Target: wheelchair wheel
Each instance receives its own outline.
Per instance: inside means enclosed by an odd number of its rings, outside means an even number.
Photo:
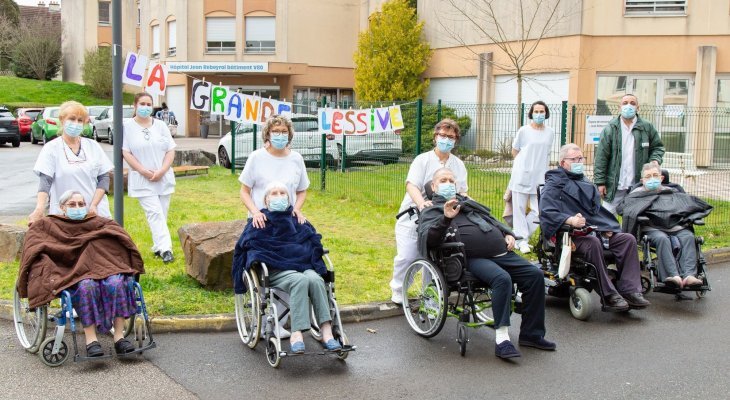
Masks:
[[[441,272],[427,260],[417,260],[406,269],[403,289],[404,293],[403,307],[405,315],[412,329],[420,336],[430,338],[438,334],[444,325],[447,313],[447,306],[448,290],[445,285],[445,281]]]
[[[579,320],[587,320],[591,314],[592,310],[592,301],[590,293],[587,289],[581,288],[576,288],[574,292],[571,295],[569,300],[570,310],[573,317]]]
[[[131,316],[125,321],[125,322],[123,334],[123,337],[126,338],[133,332],[135,331],[135,320],[136,314]]]
[[[53,346],[54,348],[55,337],[49,337],[44,340],[41,345],[39,355],[43,363],[48,366],[52,367],[56,367],[61,365],[65,362],[69,355],[68,347],[65,341],[61,341],[61,345],[57,354],[52,354]]]
[[[491,289],[487,289],[483,291],[475,292],[473,296],[474,305],[476,313],[476,317],[478,321],[484,323],[488,326],[494,326],[494,320],[492,311],[491,294]]]
[[[315,313],[314,308],[310,306],[310,318],[311,324],[310,333],[313,338],[318,341],[321,341],[322,337]]]
[[[457,341],[460,346],[460,353],[462,357],[466,355],[466,347],[469,340],[468,337],[468,331],[467,327],[463,323],[459,323],[458,326],[457,337]]]
[[[648,277],[641,275],[641,280],[642,294],[646,295],[651,289],[652,287],[650,279]]]
[[[244,284],[248,290],[243,294],[235,294],[235,310],[237,327],[241,340],[251,349],[255,348],[259,340],[261,323],[261,309],[260,304],[259,289],[256,272],[253,269],[247,272],[244,272],[243,276]]]
[[[138,349],[144,347],[146,338],[148,337],[148,329],[147,324],[143,317],[139,314],[138,314],[129,320],[133,320],[132,324],[134,325],[135,339],[134,337]],[[142,355],[141,351],[138,355]]]
[[[338,338],[338,339],[340,343],[343,347],[349,345],[349,340],[346,335],[347,334],[341,333]],[[348,356],[349,352],[339,352],[337,355],[338,359],[342,360],[344,361]]]
[[[28,299],[22,299],[16,289],[14,293],[14,301],[13,318],[17,336],[23,348],[27,351],[33,354],[37,353],[41,343],[45,339],[47,324],[47,306],[42,306],[37,308],[33,311],[29,310]]]
[[[271,337],[268,342],[267,341],[266,350],[267,360],[272,367],[276,368],[280,365],[281,359],[280,351],[281,351],[280,345],[277,340],[278,339]]]

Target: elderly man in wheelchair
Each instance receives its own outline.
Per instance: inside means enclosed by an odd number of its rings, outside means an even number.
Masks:
[[[542,271],[527,260],[514,253],[515,237],[509,229],[491,216],[489,209],[470,199],[456,194],[454,174],[449,168],[441,168],[435,172],[431,185],[434,193],[432,206],[424,209],[419,218],[418,234],[419,250],[426,257],[428,249],[451,243],[462,243],[467,271],[478,280],[487,284],[491,291],[491,304],[496,332],[495,356],[502,358],[520,357],[520,353],[511,343],[508,331],[510,324],[510,307],[514,281],[522,295],[523,303],[519,345],[546,350],[555,350],[556,344],[545,339],[544,308],[545,294]]]
[[[584,158],[580,147],[571,143],[563,146],[559,152],[560,166],[546,173],[545,185],[540,196],[540,224],[543,237],[548,240],[567,230],[583,229],[583,235],[575,234],[571,237],[575,253],[594,268],[604,311],[617,312],[645,308],[651,304],[643,297],[642,291],[640,266],[635,238],[630,234],[622,233],[617,220],[611,212],[602,207],[600,195],[595,185],[585,178],[583,172]],[[604,250],[616,261],[618,274],[615,284],[609,276]]]
[[[623,216],[622,227],[624,231],[633,234],[642,242],[644,249],[644,262],[651,272],[650,285],[657,291],[677,294],[684,290],[707,290],[706,273],[704,269],[704,262],[700,262],[700,246],[703,239],[695,238],[693,226],[697,224],[704,224],[702,219],[711,213],[713,207],[697,197],[686,194],[680,186],[663,182],[665,177],[660,168],[654,164],[643,165],[641,184],[636,186],[619,206],[618,211]],[[654,249],[658,263],[658,269],[654,267],[654,263],[650,254],[651,249]],[[663,284],[654,285],[655,273]]]

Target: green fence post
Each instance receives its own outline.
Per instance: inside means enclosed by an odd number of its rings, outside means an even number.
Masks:
[[[343,132],[342,139],[342,145],[341,149],[342,149],[340,157],[341,159],[341,172],[345,172],[346,166],[347,157],[346,148],[346,137],[347,137]]]
[[[572,105],[571,110],[571,123],[570,138],[571,143],[575,143],[575,136],[574,138],[575,130],[576,110],[576,105]]]
[[[235,158],[236,160],[235,153],[235,145],[236,131],[235,126],[236,128],[236,123],[233,121],[231,121],[231,128],[232,126],[231,135],[231,153],[232,153],[229,158],[230,158],[231,166],[231,173],[235,175]]]
[[[437,123],[441,121],[442,117],[442,100],[440,99],[438,99],[437,106],[437,120],[436,118]]]
[[[321,147],[320,170],[320,185],[321,191],[324,191],[326,187],[326,133],[323,132],[321,136]]]
[[[524,115],[525,103],[521,103],[519,109],[519,123],[520,127],[524,125]]]
[[[254,124],[253,127],[253,132],[252,147],[252,151],[255,151],[257,148],[257,124]]]
[[[567,134],[566,136],[567,124],[567,115],[568,105],[567,101],[562,101],[561,108],[561,128],[560,132],[561,138],[561,146],[566,144]]]
[[[415,148],[415,152],[414,156],[420,155],[421,151],[421,138],[422,118],[422,114],[423,100],[419,98],[416,103],[417,108],[416,111],[416,133],[415,137],[416,139]]]

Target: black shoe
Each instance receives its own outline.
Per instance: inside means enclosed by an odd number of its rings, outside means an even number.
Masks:
[[[495,355],[500,358],[505,359],[521,357],[520,353],[513,345],[509,339],[500,343],[495,346]]]
[[[631,309],[641,309],[645,308],[651,304],[651,303],[644,298],[642,293],[633,293],[629,294],[623,295],[623,297],[628,304]]]
[[[162,253],[162,259],[165,264],[172,262],[174,259],[172,252],[168,250]]]
[[[99,357],[104,355],[103,349],[98,341],[94,341],[86,345],[87,357]]]
[[[543,350],[552,351],[556,350],[556,344],[547,340],[542,337],[526,337],[520,336],[519,341],[519,345],[522,346],[531,347]]]
[[[625,299],[620,295],[616,293],[609,295],[604,299],[604,311],[611,312],[621,312],[629,310],[629,305]]]
[[[161,258],[162,256],[161,252],[159,251],[154,251],[154,253],[153,253],[155,258]]]
[[[123,338],[121,339],[115,343],[114,347],[117,354],[126,354],[134,351],[135,349],[134,345],[126,339]]]

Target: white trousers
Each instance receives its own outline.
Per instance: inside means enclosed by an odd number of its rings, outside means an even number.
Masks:
[[[622,190],[617,190],[614,197],[613,201],[611,202],[602,201],[602,206],[608,210],[615,215],[617,215],[616,209],[626,196],[628,192],[627,188]]]
[[[528,243],[531,236],[536,230],[538,225],[533,222],[538,220],[539,215],[537,198],[536,194],[521,193],[513,191],[512,194],[513,216],[513,230],[516,235],[524,238],[516,243],[517,247],[523,242]],[[529,203],[530,212],[527,214],[527,206]]]
[[[406,270],[410,264],[419,257],[419,253],[417,245],[417,227],[415,222],[417,218],[416,214],[412,217],[405,213],[397,222],[395,226],[395,233],[397,253],[394,258],[393,277],[390,282],[390,286],[393,292],[399,292],[402,288]]]
[[[172,250],[171,236],[167,224],[167,218],[171,197],[171,195],[155,195],[151,196],[139,197],[138,200],[145,212],[148,223],[152,234],[153,244],[152,250],[160,253]]]

